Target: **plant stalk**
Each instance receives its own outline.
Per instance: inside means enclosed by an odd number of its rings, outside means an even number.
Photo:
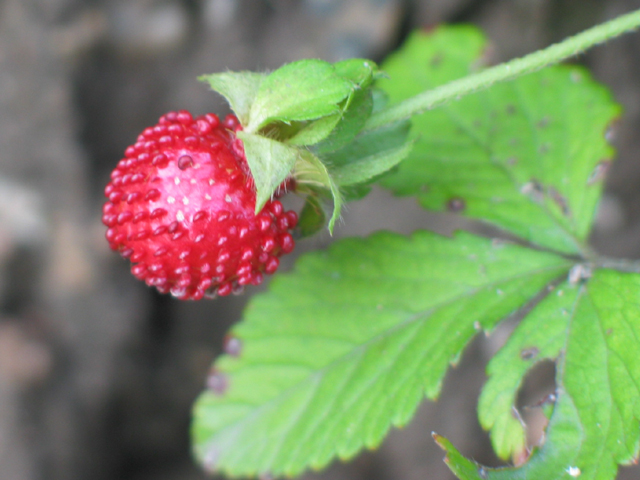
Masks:
[[[528,55],[487,69],[417,95],[376,113],[371,116],[362,131],[370,131],[410,117],[464,96],[487,88],[496,83],[506,81],[560,62],[583,52],[596,45],[636,29],[640,27],[640,9],[599,25],[551,46]]]

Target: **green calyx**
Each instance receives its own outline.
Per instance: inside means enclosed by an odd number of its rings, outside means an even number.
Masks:
[[[244,145],[246,157],[256,185],[256,213],[260,211],[278,188],[288,178],[295,178],[296,192],[307,195],[310,207],[303,209],[301,220],[308,233],[315,232],[328,220],[328,227],[331,232],[339,216],[343,198],[341,189],[365,184],[393,167],[407,155],[412,144],[407,141],[408,122],[401,122],[362,134],[363,127],[384,98],[373,88],[374,81],[382,75],[378,67],[373,61],[362,59],[350,59],[332,64],[319,59],[307,59],[290,63],[270,73],[240,72],[228,72],[204,75],[199,78],[227,99],[243,128],[238,134]],[[324,214],[323,199],[331,199],[334,205],[331,214]]]

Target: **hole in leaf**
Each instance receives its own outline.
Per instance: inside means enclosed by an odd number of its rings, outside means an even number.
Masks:
[[[535,365],[529,372],[525,378],[519,392],[517,400],[517,410],[526,427],[527,445],[529,448],[540,445],[544,435],[544,431],[548,422],[547,416],[548,412],[547,406],[555,400],[555,393],[556,389],[555,380],[555,363],[549,360],[543,360]]]

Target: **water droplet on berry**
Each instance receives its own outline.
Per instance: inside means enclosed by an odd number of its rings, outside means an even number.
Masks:
[[[192,166],[193,166],[193,159],[191,156],[187,155],[182,155],[178,160],[178,168],[181,170],[185,170]]]

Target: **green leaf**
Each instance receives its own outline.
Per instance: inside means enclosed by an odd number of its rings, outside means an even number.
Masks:
[[[274,192],[288,176],[300,156],[300,152],[297,148],[289,146],[262,136],[240,131],[236,134],[243,142],[245,153],[256,187],[256,214],[260,211],[272,196]]]
[[[264,79],[257,93],[250,112],[250,121],[245,130],[255,132],[270,123],[275,121],[286,122],[312,120],[340,112],[339,103],[346,99],[353,89],[353,82],[337,75],[333,66],[327,62],[315,59],[307,59],[290,63],[273,72]]]
[[[275,278],[268,293],[254,297],[245,312],[245,318],[231,333],[244,345],[239,357],[223,356],[215,365],[215,372],[227,380],[228,388],[222,395],[206,391],[196,404],[193,431],[196,456],[208,467],[233,475],[295,475],[307,468],[320,468],[336,457],[347,459],[364,447],[377,447],[391,426],[404,426],[414,413],[424,394],[433,399],[438,395],[448,364],[457,362],[463,349],[480,329],[491,329],[498,321],[520,308],[555,278],[568,272],[567,261],[557,256],[460,233],[452,239],[418,231],[409,238],[383,231],[365,239],[349,239],[337,242],[327,251],[303,255],[293,272]]]
[[[249,119],[249,112],[260,86],[267,74],[244,71],[242,72],[227,72],[200,76],[198,79],[209,84],[213,90],[224,96],[242,125],[247,126]]]
[[[417,141],[411,154],[383,184],[399,195],[415,195],[426,209],[459,211],[466,216],[490,222],[519,236],[534,244],[568,253],[580,253],[587,239],[601,190],[603,168],[614,152],[605,140],[605,129],[620,112],[606,90],[592,81],[584,70],[576,67],[561,66],[545,69],[451,103],[413,118],[413,134]],[[468,27],[441,27],[430,33],[419,32],[412,35],[400,52],[390,57],[383,67],[391,79],[378,82],[394,103],[466,75],[476,69],[486,42],[478,30]]]
[[[518,391],[527,372],[541,360],[557,360],[565,341],[568,314],[567,306],[574,305],[581,290],[574,286],[562,285],[550,293],[520,324],[510,337],[508,342],[490,362],[487,368],[488,380],[479,399],[478,415],[482,427],[490,431],[492,443],[496,453],[501,459],[521,458],[526,449],[525,434],[522,423],[514,414]]]
[[[304,192],[305,187],[311,188],[311,194],[318,189],[323,190],[328,190],[333,200],[333,212],[328,225],[328,229],[332,233],[336,222],[339,218],[343,200],[338,186],[324,164],[314,155],[310,152],[306,150],[301,150],[301,154],[296,163],[294,173],[298,187],[298,191]]]
[[[445,463],[460,480],[567,480],[578,477],[582,480],[582,473],[575,464],[577,453],[577,448],[583,437],[582,431],[574,427],[579,420],[577,410],[570,397],[559,389],[554,412],[549,424],[545,445],[531,457],[525,465],[519,468],[509,467],[493,469],[485,467],[464,457],[450,442],[442,437],[434,436],[437,442],[446,452]]]
[[[549,294],[520,326],[492,362],[490,368],[491,377],[481,396],[481,416],[484,420],[505,418],[513,406],[514,390],[534,362],[545,357],[557,357],[557,401],[550,419],[545,443],[523,467],[489,471],[485,478],[511,480],[529,478],[552,480],[579,476],[580,480],[614,480],[619,464],[628,464],[637,459],[640,445],[640,364],[637,359],[640,348],[640,275],[598,269],[591,279],[565,283]],[[521,357],[524,347],[529,352],[538,351],[536,358],[526,360]],[[492,431],[507,432],[498,421],[493,424]],[[498,444],[508,449],[509,443],[498,440]],[[474,478],[461,475],[461,479]],[[496,403],[488,405],[493,398]]]
[[[328,164],[332,175],[339,186],[346,186],[362,183],[386,172],[404,160],[412,149],[413,142],[407,140],[407,136],[410,126],[410,122],[401,122],[385,128],[368,132],[359,136],[344,148],[323,157],[323,161]]]

